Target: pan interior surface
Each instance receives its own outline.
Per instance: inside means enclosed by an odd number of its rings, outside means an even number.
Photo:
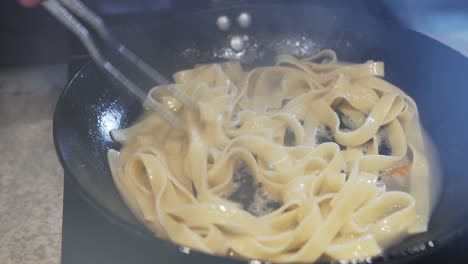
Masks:
[[[304,57],[326,48],[335,50],[341,60],[353,62],[376,60],[385,62],[386,79],[400,87],[415,100],[418,106],[422,124],[437,149],[442,169],[442,184],[440,198],[432,216],[428,232],[410,237],[387,250],[381,260],[392,262],[422,254],[460,232],[465,223],[468,207],[459,201],[464,201],[464,190],[468,184],[468,170],[465,164],[465,151],[468,147],[468,127],[464,113],[468,112],[468,91],[466,87],[468,83],[468,60],[460,54],[429,38],[378,19],[354,13],[349,10],[333,9],[316,6],[259,5],[207,11],[170,19],[163,16],[159,18],[150,17],[140,18],[150,27],[137,27],[138,23],[113,24],[114,31],[132,49],[168,76],[179,70],[190,68],[197,64],[239,59],[246,67],[271,64],[277,55],[283,53]],[[176,248],[171,244],[152,237],[127,209],[113,183],[106,156],[108,148],[120,148],[111,138],[109,132],[114,129],[128,127],[142,111],[139,102],[126,93],[124,89],[105,76],[93,64],[89,64],[78,73],[63,93],[57,106],[54,121],[54,139],[59,157],[72,182],[83,194],[85,198],[113,221],[144,238],[154,240],[165,248]],[[252,18],[251,26],[246,29],[234,24],[228,32],[219,30],[215,22],[221,14],[235,18],[240,12],[248,12]],[[220,258],[194,252],[189,259],[199,258],[207,263],[219,263]],[[231,46],[232,38],[241,36],[244,41],[242,50],[234,50]],[[223,259],[224,263],[236,263],[237,260]]]

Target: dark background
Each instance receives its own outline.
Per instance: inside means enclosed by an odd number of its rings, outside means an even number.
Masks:
[[[2,0],[0,4],[0,67],[13,67],[32,64],[45,63],[65,63],[67,59],[70,38],[65,28],[62,26],[41,7],[30,9],[23,8],[13,0]],[[351,8],[357,12],[367,12],[385,19],[390,19],[416,30],[428,34],[449,34],[463,32],[467,29],[467,34],[461,34],[462,38],[468,39],[468,1],[460,0],[413,0],[409,1],[403,0],[355,0],[351,1],[343,0],[291,0],[287,2],[305,4],[309,2],[322,2],[332,6],[343,6]],[[204,9],[219,5],[227,5],[231,3],[246,2],[263,2],[268,0],[133,0],[81,0],[103,17],[118,16],[124,14],[152,13],[156,16],[158,11],[171,11],[175,15],[200,9]]]

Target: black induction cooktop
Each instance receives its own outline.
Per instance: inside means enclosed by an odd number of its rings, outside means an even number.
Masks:
[[[174,263],[167,259],[163,259],[153,245],[111,223],[86,202],[65,177],[64,186],[63,222],[62,233],[62,251],[61,264],[108,264],[165,263]]]

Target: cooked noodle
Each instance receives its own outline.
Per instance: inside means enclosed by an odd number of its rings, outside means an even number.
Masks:
[[[359,259],[380,254],[384,248],[406,235],[426,231],[430,214],[429,181],[429,168],[415,102],[397,87],[383,80],[384,70],[383,63],[371,61],[361,64],[341,64],[332,50],[325,50],[312,57],[300,60],[288,55],[280,55],[274,67],[258,67],[246,73],[238,62],[202,65],[174,74],[175,84],[153,88],[143,105],[160,104],[183,120],[187,130],[175,129],[156,113],[147,110],[141,120],[129,128],[112,132],[113,138],[123,144],[121,151],[110,150],[108,156],[116,186],[132,211],[153,232],[176,243],[210,253],[281,262],[310,262],[322,257],[337,259]],[[168,89],[179,89],[198,103],[196,108],[185,107],[169,94]]]

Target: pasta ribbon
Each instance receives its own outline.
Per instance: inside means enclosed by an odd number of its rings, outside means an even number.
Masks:
[[[380,254],[383,249],[406,235],[426,231],[430,215],[429,192],[429,169],[415,102],[399,88],[383,80],[384,66],[382,62],[369,61],[361,64],[340,63],[332,50],[325,50],[311,57],[300,59],[286,55],[279,56],[274,67],[258,67],[246,72],[238,62],[201,65],[174,74],[175,84],[157,87],[150,91],[144,105],[160,104],[186,123],[187,131],[179,131],[147,107],[142,119],[129,128],[112,131],[113,138],[123,144],[121,151],[109,150],[108,157],[115,184],[127,204],[138,218],[153,232],[176,243],[210,253],[279,262],[312,262],[322,257],[337,259],[360,259]],[[169,93],[169,89],[178,89],[196,102],[196,107],[185,106]],[[404,176],[394,177],[388,171],[408,164],[411,171]]]

